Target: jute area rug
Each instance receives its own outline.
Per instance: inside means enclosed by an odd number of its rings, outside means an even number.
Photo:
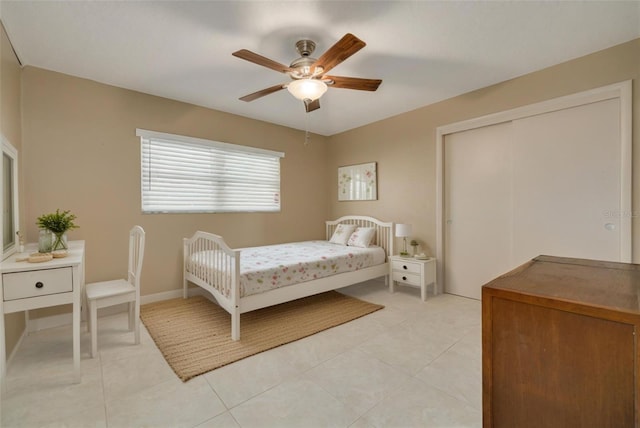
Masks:
[[[241,340],[232,342],[230,335],[231,317],[226,311],[202,296],[198,296],[187,299],[175,299],[148,304],[141,306],[141,318],[151,336],[169,364],[183,382],[199,375],[244,358],[314,334],[382,309],[383,306],[366,302],[334,291],[317,295],[246,313],[241,315]]]

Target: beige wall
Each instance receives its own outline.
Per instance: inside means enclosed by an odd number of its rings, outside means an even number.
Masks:
[[[139,223],[146,231],[146,246],[142,277],[142,296],[181,288],[182,239],[200,229],[221,234],[232,247],[267,244],[287,241],[322,238],[327,213],[326,164],[326,138],[313,134],[310,144],[305,146],[303,132],[175,101],[148,95],[62,74],[26,66],[23,72],[24,151],[27,234],[29,241],[37,240],[36,218],[44,213],[67,208],[75,214],[80,228],[69,233],[69,239],[84,239],[86,243],[86,281],[90,282],[124,276],[126,272],[128,229]],[[280,213],[204,214],[141,214],[140,189],[140,144],[135,128],[165,132],[263,148],[284,152],[285,156],[281,161],[281,179],[282,209]],[[37,316],[59,312],[48,310],[39,312]]]
[[[331,137],[313,136],[311,145],[304,146],[304,134],[299,131],[31,67],[20,71],[14,56],[10,83],[6,83],[5,47],[6,37],[3,33],[2,108],[8,103],[14,110],[9,114],[2,113],[2,126],[14,127],[21,145],[23,200],[22,220],[29,240],[36,240],[35,217],[58,208],[71,210],[76,214],[81,228],[70,233],[70,239],[86,239],[87,252],[86,269],[87,282],[123,275],[126,267],[126,242],[128,229],[134,224],[141,224],[147,232],[147,249],[142,279],[142,295],[179,289],[181,285],[181,240],[199,229],[218,232],[234,247],[322,237],[324,220],[346,214],[369,214],[381,219],[414,224],[414,234],[426,252],[435,253],[435,129],[439,126],[629,79],[634,79],[634,165],[640,165],[640,59],[640,39],[584,57]],[[198,214],[144,215],[140,213],[139,141],[135,134],[136,128],[166,132],[284,151],[286,155],[282,162],[282,212],[273,214]],[[337,167],[371,161],[378,162],[378,200],[366,202],[337,202]],[[640,212],[640,176],[635,174],[634,211]],[[19,89],[22,84],[22,132],[20,136]],[[18,100],[5,96],[5,84],[18,94]],[[21,332],[20,320],[9,320],[9,328]],[[634,242],[638,242],[640,231],[634,227]]]
[[[17,58],[14,53],[4,27],[0,24],[0,55],[1,59],[0,70],[0,133],[18,150],[19,156],[18,170],[20,175],[19,184],[23,191],[23,168],[21,164],[22,131],[21,98],[22,81],[21,76],[21,67]],[[7,356],[9,356],[19,339],[25,327],[23,312],[5,315],[6,331],[6,342]],[[24,224],[23,201],[20,201],[21,229]]]
[[[633,164],[637,171],[640,166],[640,38],[630,42],[447,100],[353,130],[330,137],[328,155],[329,217],[358,213],[365,213],[384,220],[413,224],[413,238],[418,240],[425,251],[433,255],[436,251],[435,196],[436,171],[435,150],[436,127],[590,89],[626,80],[633,79]],[[340,166],[372,161],[378,162],[378,202],[337,202],[337,168]],[[633,212],[640,213],[640,174],[634,174]],[[640,231],[638,219],[634,217],[634,262],[640,262]]]

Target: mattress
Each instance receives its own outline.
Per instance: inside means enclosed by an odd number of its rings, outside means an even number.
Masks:
[[[324,241],[306,241],[240,249],[240,293],[242,297],[265,292],[273,289],[310,281],[346,272],[356,271],[362,269],[384,263],[386,259],[384,248],[375,246],[364,248],[340,245]],[[192,254],[187,270],[193,272],[196,268],[201,267],[205,260],[211,260],[216,257],[206,251]]]

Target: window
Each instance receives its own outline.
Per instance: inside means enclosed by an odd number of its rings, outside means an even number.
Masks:
[[[147,213],[193,213],[216,212],[280,212],[280,158],[284,157],[284,153],[249,147],[138,129],[137,134],[141,139],[142,212]]]

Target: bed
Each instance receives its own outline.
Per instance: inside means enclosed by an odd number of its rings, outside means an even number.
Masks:
[[[199,230],[190,238],[184,238],[183,263],[183,298],[189,298],[189,283],[196,285],[210,294],[231,316],[231,340],[240,340],[240,314],[328,291],[376,278],[385,277],[388,286],[389,276],[389,258],[393,253],[393,242],[394,224],[366,216],[345,216],[333,221],[326,221],[326,241],[311,241],[241,249],[231,249],[221,236]],[[336,237],[342,230],[358,232],[364,231],[372,237],[369,245],[358,245],[358,233],[349,233],[349,245],[337,243]],[[291,255],[296,255],[296,259],[291,259]]]

